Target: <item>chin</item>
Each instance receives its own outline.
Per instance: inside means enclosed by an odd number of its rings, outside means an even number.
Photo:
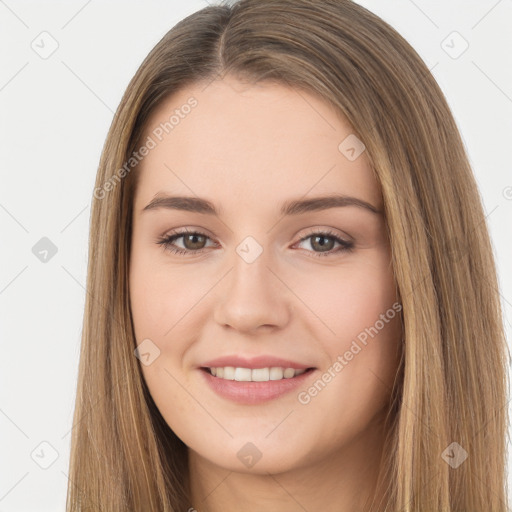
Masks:
[[[302,457],[295,446],[281,444],[278,446],[268,441],[255,442],[247,440],[230,440],[229,445],[219,443],[220,450],[213,453],[208,450],[209,453],[205,452],[196,452],[199,456],[208,460],[213,464],[225,470],[240,473],[263,475],[284,473],[294,469],[297,469],[304,465],[307,458],[305,452]]]

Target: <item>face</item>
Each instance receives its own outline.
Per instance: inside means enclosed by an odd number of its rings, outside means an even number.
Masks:
[[[151,116],[143,142],[148,149],[136,172],[140,173],[134,203],[132,243],[130,261],[130,298],[137,345],[141,345],[141,368],[151,394],[165,421],[196,457],[231,471],[264,473],[285,471],[324,460],[347,449],[384,415],[397,366],[400,324],[390,253],[380,190],[364,151],[350,126],[327,104],[312,95],[275,84],[248,85],[228,77],[208,85],[192,85],[169,98]]]

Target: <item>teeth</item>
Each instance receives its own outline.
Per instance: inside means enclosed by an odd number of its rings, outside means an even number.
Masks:
[[[252,378],[250,379],[253,381],[257,381],[262,382],[271,380],[270,379],[270,369],[268,368],[263,368],[259,369],[252,369],[251,374]]]
[[[291,368],[286,368],[284,371],[284,378],[290,378],[294,377],[295,373],[295,370]]]
[[[230,380],[250,382],[264,382],[272,380],[272,381],[292,378],[302,374],[307,370],[301,369],[276,367],[251,369],[240,367],[217,367],[215,368],[209,368],[212,375],[226,380]]]
[[[283,377],[284,372],[282,368],[278,367],[271,367],[269,373],[269,379],[272,380],[281,380]]]
[[[243,368],[237,367],[234,371],[234,380],[239,381],[251,381],[252,379],[252,370],[247,368]],[[226,375],[225,373],[225,378],[227,378]]]
[[[235,378],[235,368],[233,367],[224,367],[223,370],[223,378],[226,380],[234,380]]]

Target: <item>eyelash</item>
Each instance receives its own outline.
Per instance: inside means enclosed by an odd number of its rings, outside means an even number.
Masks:
[[[173,245],[172,244],[175,240],[189,234],[199,235],[207,238],[211,238],[204,233],[197,231],[184,230],[170,235],[168,235],[158,239],[157,244],[163,246],[164,250],[169,251],[174,254],[186,255],[193,254],[199,254],[205,251],[205,248],[197,250],[189,250],[180,248]],[[338,253],[346,252],[350,252],[354,249],[354,244],[340,238],[331,231],[328,230],[324,231],[315,231],[300,239],[298,243],[300,243],[316,235],[319,235],[327,238],[331,238],[340,244],[339,248],[324,252],[306,251],[309,252],[313,252],[315,256],[312,257],[320,257],[331,256]]]

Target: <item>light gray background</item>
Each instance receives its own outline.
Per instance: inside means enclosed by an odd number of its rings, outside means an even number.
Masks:
[[[64,510],[70,441],[85,290],[88,234],[91,196],[100,153],[114,112],[128,83],[146,54],[177,21],[206,5],[206,1],[56,1],[48,2],[0,0],[0,167],[1,171],[0,206],[1,239],[0,264],[0,325],[2,341],[0,404],[0,512]],[[512,140],[512,73],[510,57],[512,46],[512,2],[508,0],[397,0],[392,2],[358,0],[389,23],[412,44],[431,69],[447,97],[467,147],[484,202],[500,274],[501,294],[509,341],[512,298],[511,256],[512,182],[509,153]],[[44,264],[31,250],[42,237],[48,237],[59,251]],[[55,53],[46,55],[53,45],[58,44]]]

